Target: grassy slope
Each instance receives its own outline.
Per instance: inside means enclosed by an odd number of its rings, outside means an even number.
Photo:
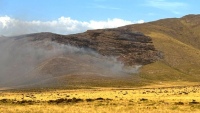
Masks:
[[[149,36],[153,38],[153,42],[157,50],[163,51],[164,55],[164,59],[159,61],[152,64],[147,65],[142,68],[141,73],[140,73],[142,77],[147,78],[153,80],[167,80],[180,81],[184,80],[193,81],[200,81],[200,30],[199,32],[200,24],[200,16],[187,16],[180,19],[166,19],[148,23],[128,26],[130,30],[143,32],[144,34]]]

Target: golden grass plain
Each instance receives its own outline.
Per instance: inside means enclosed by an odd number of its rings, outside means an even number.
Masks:
[[[137,88],[101,88],[79,89],[42,89],[38,90],[32,89],[33,90],[28,89],[20,90],[6,90],[0,91],[0,113],[90,113],[88,112],[97,113],[200,113],[200,85],[184,86],[177,86],[169,87],[166,85],[165,87],[157,86]]]

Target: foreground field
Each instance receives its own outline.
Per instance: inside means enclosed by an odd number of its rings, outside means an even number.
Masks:
[[[55,89],[31,90],[8,90],[0,91],[0,113],[28,113],[30,112],[37,113],[89,113],[87,112],[96,113],[104,113],[108,112],[117,113],[137,113],[141,112],[148,113],[168,113],[172,112],[179,113],[185,112],[198,113],[200,112],[200,88],[199,84],[194,86],[183,86],[169,87],[147,88],[142,88],[138,89],[128,88],[123,89],[115,88],[100,88],[68,90]]]

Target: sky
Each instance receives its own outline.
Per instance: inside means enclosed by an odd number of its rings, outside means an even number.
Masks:
[[[92,29],[112,28],[126,25],[131,24],[141,23],[153,21],[165,18],[178,18],[190,14],[200,14],[199,0],[0,0],[0,35],[8,36],[39,32],[50,32],[62,34],[66,35],[76,33],[83,32],[87,30]]]

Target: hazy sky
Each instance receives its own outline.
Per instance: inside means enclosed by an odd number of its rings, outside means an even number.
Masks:
[[[163,18],[167,18],[180,17],[189,14],[200,14],[199,0],[0,0],[0,35],[14,35],[26,33],[39,32],[52,32],[64,34],[68,34],[73,33],[82,32],[88,29],[109,28],[116,27],[124,25],[136,23],[140,23],[157,20]]]

